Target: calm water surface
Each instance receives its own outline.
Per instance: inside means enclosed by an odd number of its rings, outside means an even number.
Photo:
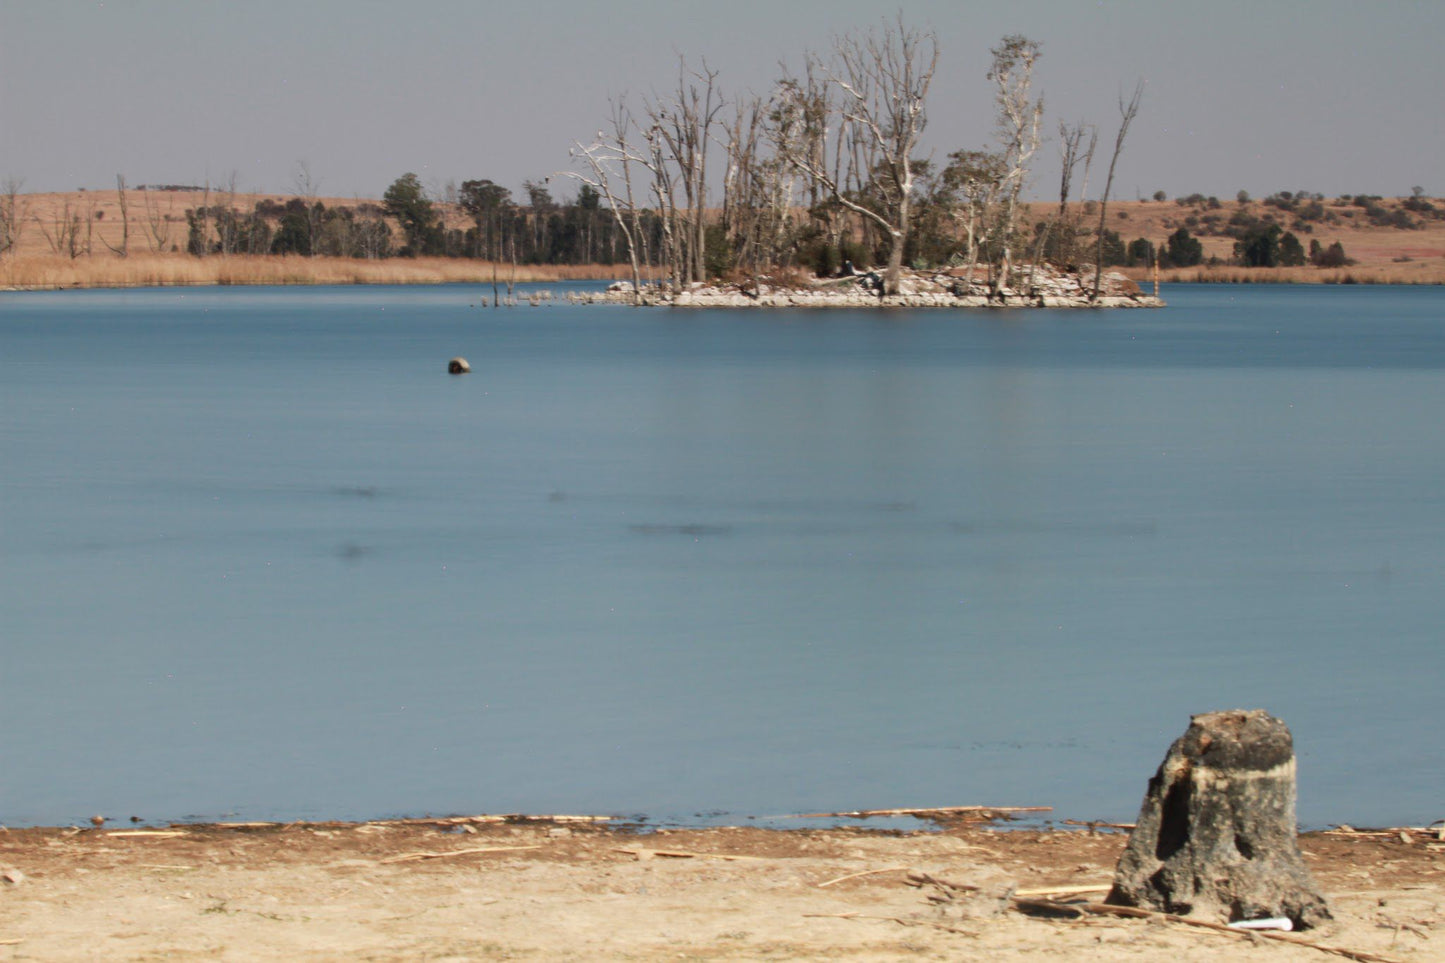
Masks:
[[[1445,605],[1445,291],[1435,289],[1174,287],[1162,312],[695,312],[583,306],[481,310],[481,288],[287,288],[0,294],[0,824],[58,824],[89,817],[286,819],[484,811],[609,812],[696,823],[821,810],[949,804],[1055,805],[1057,817],[1131,819],[1154,768],[1194,711],[1261,706],[1288,721],[1297,737],[1303,822],[1397,823],[1445,817],[1440,640]],[[453,354],[471,359],[471,377],[444,374]]]

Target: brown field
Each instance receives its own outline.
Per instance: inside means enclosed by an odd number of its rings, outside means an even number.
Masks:
[[[1327,247],[1338,240],[1355,264],[1342,268],[1246,268],[1227,264],[1165,270],[1160,275],[1162,281],[1230,283],[1326,283],[1445,284],[1445,219],[1427,220],[1423,229],[1411,230],[1370,226],[1356,210],[1330,200],[1324,203],[1327,210],[1339,218],[1338,224],[1313,223],[1311,231],[1293,230],[1306,249],[1312,239]],[[1185,218],[1200,212],[1169,200],[1161,202],[1149,201],[1109,202],[1108,213],[1109,230],[1117,231],[1126,243],[1141,237],[1162,245],[1167,237],[1185,224]],[[1206,261],[1215,257],[1226,262],[1233,254],[1234,238],[1201,234],[1199,230],[1190,227],[1191,233],[1201,241]],[[1227,220],[1240,206],[1235,200],[1222,201],[1217,213]],[[1124,271],[1138,281],[1152,276],[1147,268],[1131,268]],[[1271,211],[1256,200],[1249,207],[1257,214]],[[1386,207],[1398,206],[1400,198],[1385,198]],[[1283,229],[1292,230],[1290,217],[1281,217]],[[1445,201],[1431,199],[1436,208],[1445,208]],[[1042,217],[1044,209],[1036,205]]]
[[[284,256],[193,257],[182,252],[186,239],[185,211],[204,202],[200,192],[128,192],[130,229],[126,257],[119,257],[123,227],[116,190],[18,195],[23,216],[20,240],[14,251],[0,257],[0,287],[41,288],[234,284],[372,284],[492,282],[493,264],[474,260],[437,258],[367,260]],[[1229,283],[1348,283],[1445,284],[1445,219],[1428,220],[1420,230],[1373,227],[1356,210],[1329,200],[1324,205],[1338,223],[1316,223],[1295,232],[1306,247],[1313,238],[1326,246],[1338,240],[1356,264],[1339,269],[1301,268],[1250,269],[1225,264],[1163,271],[1160,280]],[[1167,200],[1110,202],[1108,224],[1127,242],[1143,237],[1160,244],[1188,218],[1205,212]],[[534,266],[497,265],[497,281],[551,281],[625,277],[626,265]],[[73,258],[56,252],[46,234],[54,236],[56,223],[66,210],[81,217],[88,254]],[[225,203],[249,211],[262,198],[284,203],[287,195],[244,194],[228,195],[212,191],[208,203]],[[1229,259],[1234,239],[1191,231],[1203,243],[1205,258]],[[355,207],[375,199],[320,198],[329,207]],[[449,226],[466,226],[464,214],[440,204]],[[1029,215],[1038,220],[1051,214],[1056,205],[1034,203]],[[1226,219],[1241,205],[1229,199],[1214,213]],[[1136,279],[1147,280],[1151,274],[1145,267],[1125,270]],[[1251,206],[1256,213],[1270,211],[1257,200]],[[1399,199],[1386,199],[1385,206],[1398,206]],[[1281,217],[1287,230],[1291,218]]]
[[[125,229],[117,190],[18,195],[17,204],[25,212],[21,236],[15,251],[0,257],[0,288],[136,287],[141,286],[322,284],[399,284],[548,282],[629,277],[628,265],[516,265],[476,260],[432,257],[370,260],[346,258],[244,255],[195,257],[183,252],[187,238],[186,210],[203,204],[202,192],[128,192],[129,239],[123,243]],[[67,211],[81,218],[81,234],[90,252],[74,258],[56,251],[48,237],[56,236],[56,223]],[[204,203],[227,204],[247,212],[263,199],[285,204],[289,196],[269,194],[224,194],[212,191]],[[380,203],[373,199],[319,198],[329,209]],[[448,227],[465,227],[470,223],[458,209],[444,209]],[[400,231],[394,231],[396,245],[402,241]],[[124,245],[126,257],[116,252]]]

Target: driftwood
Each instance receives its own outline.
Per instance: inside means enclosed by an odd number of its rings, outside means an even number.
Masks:
[[[1137,823],[1119,823],[1091,820],[1066,819],[1062,821],[1066,825],[1087,827],[1091,831],[1101,828],[1133,831],[1137,827]]]
[[[1015,890],[1014,896],[1021,898],[1039,898],[1053,896],[1077,896],[1085,893],[1100,892],[1106,892],[1111,888],[1111,883],[1107,881],[1099,884],[1085,885],[1066,885]]]
[[[863,818],[897,816],[937,817],[1044,812],[1051,812],[1053,807],[1046,806],[1034,807],[955,806],[957,807],[903,808],[798,814],[792,814],[786,818]]]
[[[765,861],[767,857],[727,854],[720,854],[675,850],[614,847],[614,851],[633,855],[640,860],[655,858],[666,858],[683,859],[694,858],[713,859],[729,861]]]
[[[384,859],[378,862],[385,864],[448,858],[474,854],[500,852],[512,852],[541,849],[541,845],[528,845],[524,846],[506,846],[480,847],[457,850],[436,852],[416,852],[404,854]]]
[[[175,830],[127,830],[123,831],[112,831],[105,834],[109,838],[141,837],[164,838],[171,838],[189,835],[187,832]]]
[[[1019,909],[1080,918],[1095,915],[1155,920],[1209,930],[1248,940],[1267,939],[1312,949],[1364,963],[1403,963],[1394,958],[1319,942],[1281,932],[1239,929],[1223,923],[1138,908],[1091,902],[1062,902],[1051,900],[1026,898],[1015,895],[1013,902]]]
[[[951,926],[937,921],[922,919],[913,919],[891,916],[868,915],[856,913],[841,913],[839,914],[803,914],[803,918],[832,918],[850,920],[867,920],[893,922],[907,927],[918,926],[926,926],[957,934],[976,938],[978,934],[974,932]]]
[[[824,882],[817,884],[817,888],[825,888],[846,881],[867,876],[907,870],[907,866],[894,866],[857,872],[834,878]]]

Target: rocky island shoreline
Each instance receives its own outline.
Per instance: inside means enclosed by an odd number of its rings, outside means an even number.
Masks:
[[[568,295],[569,300],[587,303],[617,303],[651,306],[714,308],[766,308],[789,307],[847,308],[887,307],[896,308],[1158,308],[1166,304],[1159,296],[1145,294],[1137,283],[1120,273],[1104,273],[1096,297],[1092,273],[1060,271],[1042,266],[1020,270],[1014,286],[996,286],[986,278],[971,278],[965,269],[904,272],[897,294],[884,294],[881,275],[875,272],[846,274],[833,278],[810,279],[795,277],[784,279],[761,276],[740,281],[694,282],[675,288],[665,283],[646,284],[635,292],[631,282],[617,281],[603,291]]]

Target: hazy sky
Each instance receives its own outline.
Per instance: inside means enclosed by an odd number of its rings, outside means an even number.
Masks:
[[[1021,32],[1044,44],[1036,81],[1047,107],[1045,158],[1056,157],[1058,119],[1095,121],[1112,144],[1119,96],[1143,78],[1147,89],[1116,178],[1115,195],[1295,191],[1402,194],[1415,185],[1445,195],[1445,131],[1441,100],[1445,3],[1440,0],[968,0],[903,0],[895,5],[846,0],[507,0],[0,0],[0,178],[17,177],[31,191],[110,187],[120,172],[132,183],[214,183],[235,176],[240,189],[286,192],[302,159],[327,194],[377,196],[400,174],[413,170],[434,190],[451,181],[487,177],[512,188],[567,166],[569,145],[601,127],[611,95],[644,95],[674,82],[678,54],[707,59],[726,89],[766,92],[782,61],[797,66],[805,49],[826,50],[835,34],[878,25],[900,8],[908,23],[936,29],[942,54],[932,93],[926,144],[938,159],[954,149],[985,146],[993,128],[987,52],[1004,34]],[[1046,161],[1031,190],[1042,197],[1057,189]]]

